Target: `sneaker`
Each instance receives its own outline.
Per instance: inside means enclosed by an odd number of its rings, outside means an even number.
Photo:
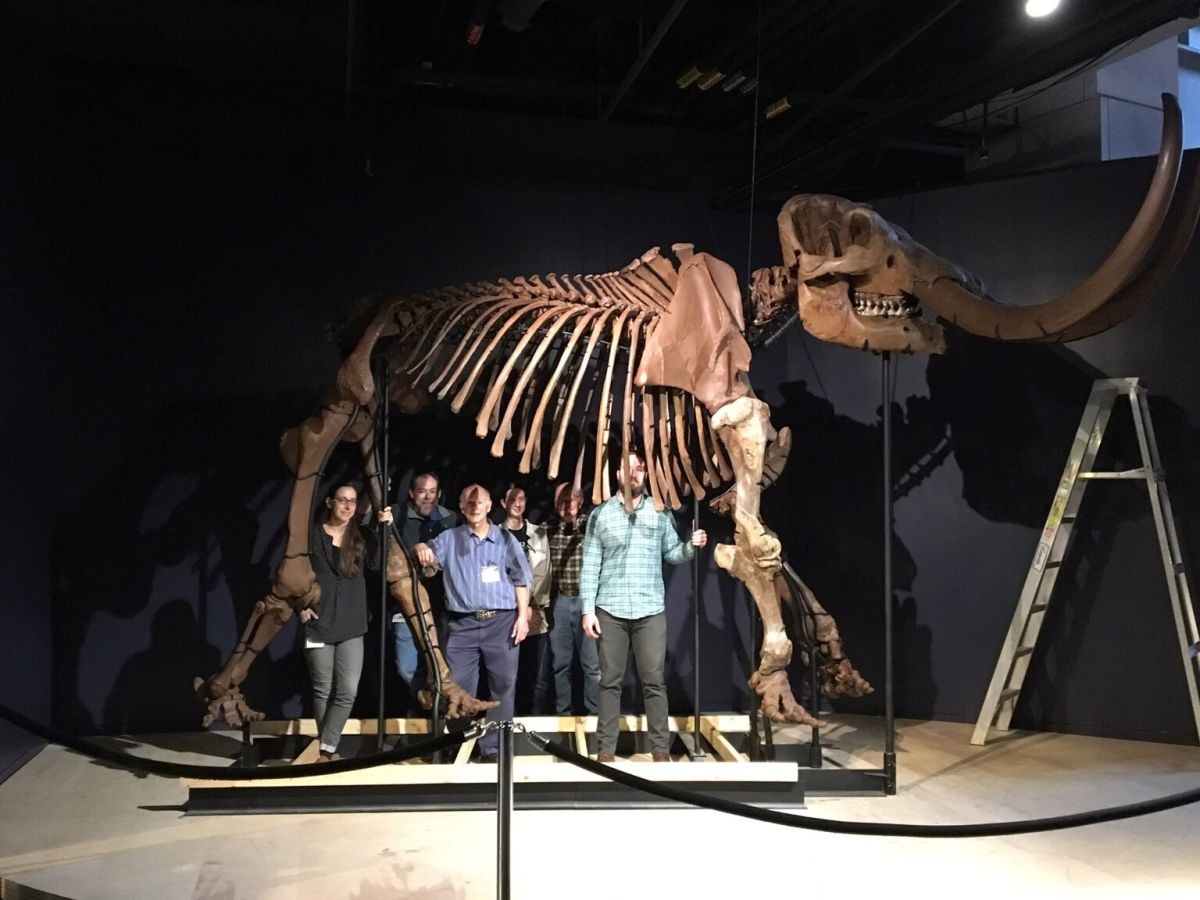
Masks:
[[[669,753],[661,752],[655,752],[651,754],[652,762],[672,762],[671,757]]]
[[[479,763],[488,764],[498,764],[498,758],[497,754],[482,752],[480,752],[475,761]]]
[[[614,753],[608,752],[599,752],[596,757],[596,761],[600,763],[610,764],[615,761],[615,757]]]
[[[340,754],[335,751],[335,752],[328,754],[323,751],[319,753],[317,760],[319,762],[327,762],[341,759]]]

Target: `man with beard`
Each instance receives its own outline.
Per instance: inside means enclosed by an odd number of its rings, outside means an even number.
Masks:
[[[662,562],[677,564],[692,560],[696,548],[705,547],[708,538],[702,529],[694,529],[690,542],[680,540],[669,512],[657,510],[645,491],[646,467],[642,453],[632,450],[616,474],[621,488],[588,518],[580,580],[583,632],[598,641],[600,676],[597,733],[597,761],[610,763],[615,759],[621,692],[630,645],[642,684],[651,755],[654,761],[669,761],[670,738],[665,680],[666,622]],[[627,481],[635,505],[631,514],[626,512],[622,495]]]
[[[442,532],[458,525],[458,516],[452,511],[439,505],[440,485],[438,476],[430,471],[414,476],[409,489],[409,500],[400,532],[400,538],[405,547],[411,550],[419,543],[428,542]],[[424,685],[424,667],[415,642],[413,632],[403,615],[397,612],[392,619],[396,669],[415,700],[416,690]],[[436,571],[429,575],[420,572],[420,579],[429,596],[439,630],[444,622],[444,593],[441,571]]]

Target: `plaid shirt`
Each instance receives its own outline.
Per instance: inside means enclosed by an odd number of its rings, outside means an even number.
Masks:
[[[692,560],[694,553],[691,543],[680,540],[670,513],[657,511],[649,498],[644,495],[631,516],[625,512],[622,496],[618,493],[595,510],[589,518],[584,543],[580,582],[583,614],[594,613],[597,606],[619,618],[637,619],[656,614],[665,610],[662,562],[677,564]]]
[[[557,519],[545,526],[545,534],[548,546],[550,563],[550,600],[558,596],[580,597],[580,575],[583,557],[582,551],[587,522],[580,516],[569,531],[562,521]]]

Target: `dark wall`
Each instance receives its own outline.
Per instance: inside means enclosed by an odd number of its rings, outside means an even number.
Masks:
[[[3,174],[14,201],[0,249],[12,279],[4,413],[21,440],[5,442],[4,521],[20,525],[4,543],[10,578],[4,607],[22,626],[3,635],[3,700],[27,711],[74,731],[178,729],[198,722],[190,680],[217,667],[278,562],[289,484],[276,450],[279,433],[309,412],[338,365],[323,324],[364,294],[539,272],[610,270],[652,245],[688,239],[741,267],[746,257],[746,216],[714,214],[700,194],[635,191],[573,183],[426,175],[420,168],[380,165],[371,174],[338,144],[336,117],[321,141],[230,100],[230,120],[247,123],[220,142],[165,127],[132,94],[56,104],[55,73],[40,71]],[[1141,374],[1157,397],[1160,433],[1186,541],[1194,533],[1193,363],[1187,345],[1192,258],[1164,296],[1138,321],[1074,348],[1015,347],[956,337],[942,359],[904,358],[897,363],[897,699],[900,714],[973,720],[1091,380],[1098,374]],[[841,621],[849,652],[869,680],[882,684],[878,358],[820,344],[796,333],[755,358],[754,381],[797,438],[792,463],[763,506],[795,565]],[[1080,562],[1063,580],[1071,595],[1050,624],[1017,724],[1124,736],[1189,739],[1191,726],[1145,502],[1124,485],[1090,503]],[[1149,167],[1135,162],[891,201],[882,209],[945,255],[978,271],[997,296],[1027,298],[1065,286],[1096,262],[1127,220]],[[746,598],[708,563],[702,573],[703,698],[709,709],[744,708],[752,638]],[[437,413],[395,426],[411,468],[437,466],[451,488],[469,477],[498,481],[510,472],[467,433],[467,422]],[[290,627],[254,669],[245,690],[271,717],[300,714],[308,679]],[[686,708],[693,676],[688,570],[670,571],[672,703]],[[755,265],[777,261],[770,210],[757,229]],[[877,712],[879,694],[840,708]],[[222,112],[197,108],[209,123]]]

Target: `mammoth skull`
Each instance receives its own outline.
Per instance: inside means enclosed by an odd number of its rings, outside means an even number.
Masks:
[[[1096,334],[1130,317],[1164,284],[1190,242],[1200,210],[1200,178],[1195,165],[1187,178],[1179,179],[1182,150],[1182,118],[1175,97],[1163,95],[1163,136],[1155,172],[1139,212],[1109,257],[1076,288],[1048,302],[1012,307],[993,301],[977,277],[929,251],[898,227],[887,222],[869,206],[827,195],[798,195],[785,203],[777,219],[784,265],[754,272],[751,293],[757,326],[778,315],[785,303],[795,299],[804,328],[820,339],[851,347],[880,351],[941,353],[945,346],[941,326],[922,317],[923,308],[972,333],[1002,340],[1069,341]]]

